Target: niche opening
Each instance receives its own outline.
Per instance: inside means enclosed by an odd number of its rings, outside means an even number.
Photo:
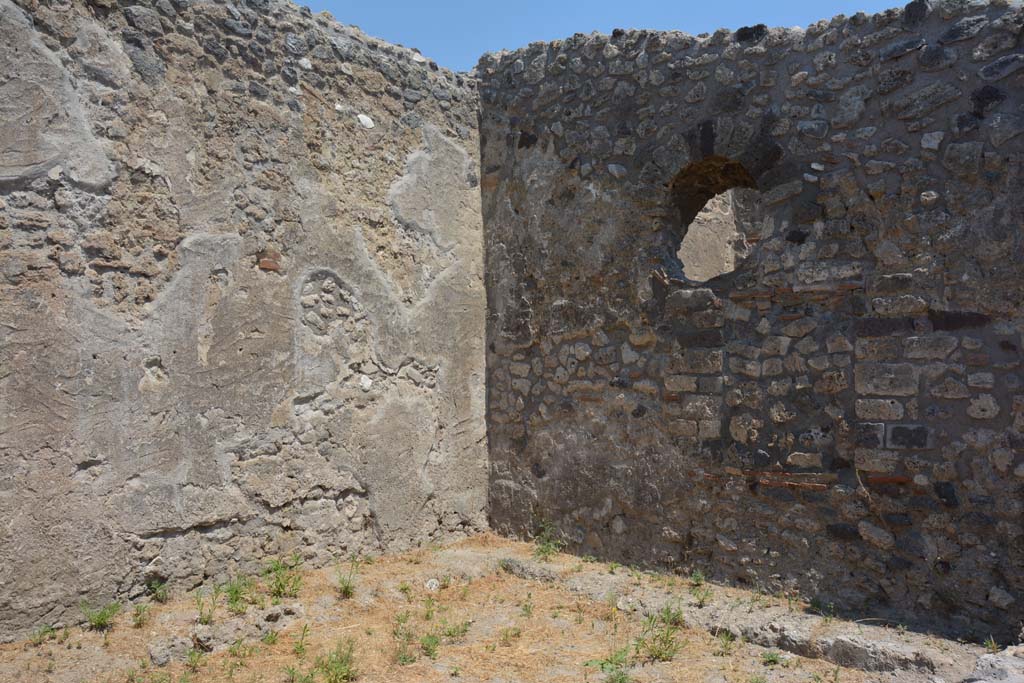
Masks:
[[[756,183],[748,171],[738,162],[719,156],[712,156],[689,165],[679,172],[670,184],[670,193],[677,215],[678,222],[674,231],[680,242],[674,251],[686,280],[697,285],[734,271],[747,253],[747,235],[752,233],[759,218],[759,194],[756,190]]]

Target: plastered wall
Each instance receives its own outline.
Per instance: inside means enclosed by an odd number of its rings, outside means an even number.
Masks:
[[[475,531],[486,527],[486,460],[482,337],[484,306],[475,82],[445,70],[411,50],[392,46],[289,3],[167,0],[130,5],[110,2],[0,1],[0,638],[11,638],[43,624],[77,622],[79,601],[97,603],[141,597],[148,581],[168,581],[173,591],[259,571],[270,558],[296,552],[310,565],[333,563],[351,553],[400,549]]]

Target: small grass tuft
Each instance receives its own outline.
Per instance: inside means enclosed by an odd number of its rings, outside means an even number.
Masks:
[[[228,651],[229,655],[240,660],[244,660],[259,651],[255,645],[248,645],[240,637],[229,646]]]
[[[421,651],[423,654],[432,660],[436,660],[438,655],[438,651],[440,644],[440,637],[435,634],[428,634],[421,637],[419,642]]]
[[[358,556],[354,554],[351,555],[347,573],[343,573],[341,567],[338,568],[337,577],[337,590],[341,599],[350,599],[354,596],[355,590],[355,576],[359,561]]]
[[[152,579],[146,583],[147,591],[153,600],[161,604],[167,603],[169,599],[169,589],[166,582],[156,579]]]
[[[664,624],[682,628],[685,624],[684,614],[681,608],[677,606],[666,605],[658,614],[659,620]]]
[[[828,624],[832,622],[836,615],[836,609],[834,603],[830,602],[825,603],[818,598],[813,598],[810,602],[810,610],[820,615],[823,619],[824,623]]]
[[[408,624],[411,618],[411,613],[407,611],[397,614],[395,624],[393,627],[392,632],[396,642],[396,648],[394,658],[396,663],[403,666],[414,663],[417,659],[417,655],[412,646],[415,641],[415,635],[412,629]]]
[[[287,597],[292,598],[298,597],[302,582],[302,575],[297,571],[302,562],[301,558],[297,553],[285,559],[278,558],[271,561],[264,571],[264,577],[267,582],[269,592],[273,598],[278,599]]]
[[[558,537],[557,529],[549,521],[543,520],[539,523],[539,527],[534,539],[535,544],[534,555],[537,559],[548,561],[555,555],[562,551],[565,546],[565,542]]]
[[[205,592],[199,591],[195,593],[194,600],[198,612],[197,623],[204,625],[208,625],[213,623],[221,591],[221,587],[213,587],[211,592]]]
[[[500,641],[501,645],[507,647],[511,646],[513,641],[519,639],[523,633],[519,627],[506,627],[501,630],[500,635]]]
[[[226,598],[228,610],[234,614],[240,615],[246,612],[249,604],[255,601],[253,595],[256,588],[256,583],[254,579],[250,577],[236,577],[231,579],[220,587]]]
[[[464,621],[454,624],[450,624],[442,623],[442,635],[450,641],[456,641],[460,640],[466,636],[469,630],[471,623],[470,621]]]
[[[715,635],[716,645],[712,654],[715,656],[720,656],[724,657],[732,654],[737,640],[735,635],[731,632],[727,630],[721,630]]]
[[[89,629],[97,631],[105,631],[112,628],[114,619],[121,610],[121,605],[115,601],[98,608],[91,608],[88,604],[83,602],[80,606],[81,611],[87,622]]]
[[[532,617],[534,610],[534,606],[532,598],[532,592],[528,592],[526,600],[521,604],[521,612],[522,616],[528,618]]]
[[[694,598],[696,599],[698,608],[703,608],[709,603],[713,595],[713,593],[710,587],[703,585],[701,586],[693,586],[690,591]]]
[[[633,680],[626,670],[629,665],[629,651],[627,646],[611,653],[608,657],[600,660],[591,660],[585,663],[584,666],[591,667],[596,667],[601,673],[606,674],[603,683],[631,683]]]
[[[50,625],[42,625],[33,631],[29,640],[30,644],[37,647],[56,636],[56,630]]]
[[[762,652],[761,657],[762,663],[766,666],[773,666],[781,664],[782,662],[781,654],[776,651],[771,650]]]
[[[677,638],[679,628],[670,624],[661,623],[657,616],[651,615],[645,621],[641,632],[634,642],[635,655],[642,661],[649,662],[665,662],[672,661],[684,645]]]
[[[288,666],[284,669],[285,679],[287,683],[315,683],[315,671],[304,673],[295,667]]]
[[[334,650],[317,658],[315,665],[315,670],[320,673],[323,683],[349,683],[356,680],[359,674],[355,666],[354,648],[355,644],[351,639],[337,645]]]
[[[431,597],[424,598],[424,612],[423,619],[426,621],[432,621],[437,610],[437,601]]]
[[[150,604],[140,603],[134,605],[132,616],[132,623],[134,628],[142,628],[148,623],[150,616]]]
[[[198,672],[204,661],[204,654],[199,650],[193,648],[188,651],[186,658],[186,668],[193,673]]]
[[[307,640],[309,633],[309,624],[304,624],[299,637],[295,642],[293,646],[293,652],[300,658],[305,655],[307,646]]]

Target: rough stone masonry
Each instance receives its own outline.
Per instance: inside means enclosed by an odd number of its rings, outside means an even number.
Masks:
[[[1003,637],[1018,625],[1024,605],[1024,377],[1021,367],[1024,54],[1020,5],[960,1],[822,22],[803,31],[751,27],[707,36],[618,30],[484,57],[475,74],[452,74],[419,55],[280,0],[0,0],[0,639],[78,615],[78,602],[140,597],[153,579],[184,588],[259,568],[268,556],[294,552],[319,565],[351,552],[399,549],[486,528],[529,536],[541,521],[554,522],[576,551],[673,568],[703,567],[722,579],[802,593],[840,609]]]
[[[774,592],[795,590],[818,599],[823,609],[949,628],[962,635],[1016,635],[1024,614],[1024,203],[1024,15],[1019,4],[914,0],[902,10],[823,21],[800,31],[750,27],[708,35],[620,30],[485,56],[480,63],[482,189],[486,248],[490,518],[497,531],[527,535],[543,520],[556,524],[577,552],[672,567],[699,566],[719,577]],[[735,252],[735,271],[700,278],[677,256],[689,226],[722,197],[731,203],[732,228],[719,231]]]

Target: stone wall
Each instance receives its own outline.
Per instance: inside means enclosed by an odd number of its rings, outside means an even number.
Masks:
[[[106,0],[0,0],[0,620],[3,639],[48,622],[79,619],[78,602],[133,598],[154,578],[180,588],[260,568],[267,557],[296,551],[317,565],[354,552],[398,549],[486,526],[482,247],[477,161],[477,100],[474,81],[439,68],[412,50],[391,46],[286,2],[253,0],[235,5],[205,0],[157,0],[134,5]]]
[[[314,565],[351,553],[400,549],[486,527],[509,533],[529,535],[542,520],[555,523],[576,551],[634,563],[703,569],[723,579],[815,597],[832,608],[984,636],[1011,634],[1024,606],[1024,315],[1024,207],[1024,15],[1019,4],[956,2],[822,22],[803,31],[751,27],[704,36],[619,30],[484,57],[474,79],[280,0],[144,0],[0,0],[0,585],[0,639],[77,615],[78,602],[138,598],[152,579],[183,588],[258,569],[269,556],[296,551]],[[488,314],[485,427],[484,314]]]
[[[1020,4],[955,2],[938,5],[916,0],[903,10],[824,21],[801,31],[750,27],[707,35],[615,30],[483,57],[480,65],[482,177],[488,317],[488,412],[491,522],[502,533],[530,534],[543,519],[555,523],[576,551],[629,562],[705,569],[720,578],[816,598],[837,611],[955,629],[961,635],[1016,634],[1024,605],[1024,374],[1021,367],[1024,289],[1024,48]],[[746,197],[723,233],[738,230],[736,270],[699,284],[687,279],[677,253],[688,226],[709,199],[729,190]]]

